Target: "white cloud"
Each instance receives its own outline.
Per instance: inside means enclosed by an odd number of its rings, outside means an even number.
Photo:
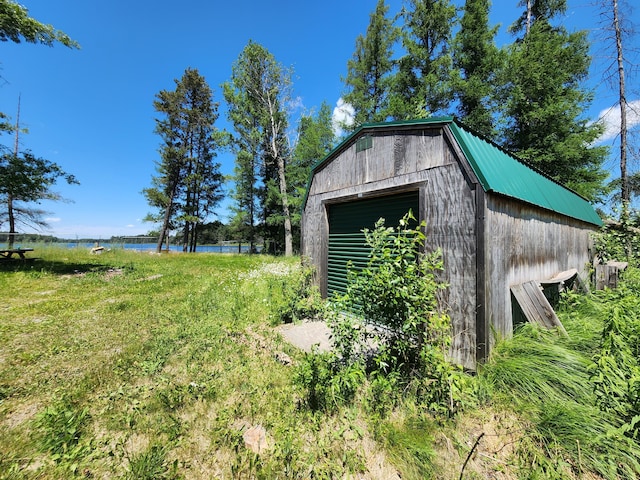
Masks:
[[[45,218],[45,222],[50,223],[56,223],[61,222],[61,218],[57,217],[47,217],[49,218]]]
[[[598,118],[605,126],[605,130],[601,137],[597,139],[595,143],[599,144],[613,139],[619,135],[620,127],[620,109],[618,104],[614,106],[603,110],[599,113]],[[627,129],[629,130],[640,124],[640,100],[635,100],[628,103],[627,110]]]
[[[332,123],[334,132],[337,136],[341,136],[343,132],[342,127],[345,126],[351,126],[354,122],[355,111],[353,106],[345,102],[341,96],[338,100],[333,110],[332,119]]]

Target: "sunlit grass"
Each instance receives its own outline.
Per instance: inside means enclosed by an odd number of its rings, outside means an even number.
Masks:
[[[273,311],[278,311],[290,273],[299,268],[299,258],[211,254],[183,254],[157,255],[120,250],[94,255],[83,249],[36,248],[37,261],[0,264],[0,285],[5,299],[0,307],[0,470],[0,478],[28,478],[53,479],[77,477],[110,478],[336,478],[362,471],[368,455],[378,452],[361,428],[359,414],[340,412],[328,419],[300,408],[301,393],[292,381],[292,367],[279,362],[276,353],[286,353],[295,361],[301,354],[283,341],[274,328]],[[258,455],[244,445],[243,433],[252,426],[262,426],[267,433],[267,450]]]
[[[621,433],[618,420],[597,408],[590,368],[602,328],[602,315],[606,305],[598,293],[594,296],[569,296],[560,315],[569,337],[544,330],[530,324],[526,325],[509,340],[501,342],[494,351],[491,359],[481,370],[479,378],[497,406],[517,413],[531,426],[520,438],[519,462],[521,470],[534,478],[575,478],[591,471],[607,479],[636,478],[640,470],[640,445]]]
[[[290,272],[298,268],[299,259],[215,254],[183,254],[157,255],[115,249],[95,256],[84,249],[37,248],[33,253],[37,261],[0,263],[0,479],[119,478],[458,478],[466,457],[481,432],[487,433],[463,478],[482,478],[499,473],[499,478],[576,478],[594,471],[609,479],[621,461],[631,464],[640,457],[637,444],[625,443],[610,431],[611,424],[594,406],[587,368],[599,336],[601,304],[577,296],[560,316],[570,336],[564,339],[529,327],[498,346],[492,359],[478,376],[484,400],[447,424],[439,424],[414,401],[391,402],[387,409],[379,409],[359,397],[329,414],[305,409],[304,394],[294,382],[294,370],[303,356],[276,333],[274,316],[288,301],[282,292],[292,293]],[[255,425],[266,430],[268,448],[258,455],[246,447],[242,434]],[[293,367],[281,364],[276,354],[283,352],[293,358]]]

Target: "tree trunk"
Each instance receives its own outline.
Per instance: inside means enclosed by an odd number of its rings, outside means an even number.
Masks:
[[[284,220],[285,255],[289,256],[293,255],[292,226],[290,212],[289,209],[287,188],[285,172],[285,163],[283,158],[279,155],[277,164],[278,168],[279,183]]]
[[[279,148],[278,143],[279,134],[281,127],[280,123],[276,121],[277,110],[274,106],[272,99],[267,97],[270,117],[271,129],[271,146],[273,157],[276,160],[278,173],[278,180],[284,219],[284,230],[285,256],[293,256],[293,250],[292,227],[291,217],[289,209],[287,187],[285,167],[285,160]]]
[[[183,239],[182,243],[183,243],[182,249],[183,253],[189,252],[188,251],[189,239],[190,233],[189,222],[185,221],[183,229]]]
[[[157,253],[161,253],[162,247],[163,242],[168,230],[174,203],[173,200],[174,200],[177,188],[177,182],[174,182],[172,186],[169,200],[165,212],[163,220],[163,224],[161,228],[157,245],[156,250]]]
[[[8,216],[9,225],[8,246],[9,249],[12,249],[14,245],[16,232],[15,225],[15,217],[13,207],[13,198],[10,193],[7,200]]]
[[[629,212],[630,194],[629,189],[627,167],[627,106],[624,62],[622,38],[622,33],[619,19],[618,0],[612,0],[613,12],[613,21],[616,43],[619,89],[620,119],[620,160],[622,215],[625,220]]]

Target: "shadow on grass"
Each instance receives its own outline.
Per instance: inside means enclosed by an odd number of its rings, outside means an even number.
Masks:
[[[50,261],[38,258],[16,259],[12,258],[0,260],[0,272],[17,272],[21,271],[26,272],[38,271],[47,272],[52,274],[67,275],[86,273],[95,273],[106,272],[113,268],[112,265],[96,263],[82,263]]]

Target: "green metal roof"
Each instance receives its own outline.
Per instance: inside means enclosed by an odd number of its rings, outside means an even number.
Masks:
[[[553,211],[557,213],[600,226],[602,221],[592,206],[586,199],[540,172],[533,167],[507,153],[506,151],[474,134],[453,120],[449,126],[485,191],[498,193],[510,197]]]
[[[347,146],[364,131],[370,130],[440,124],[448,126],[483,188],[485,192],[493,192],[526,202],[557,213],[599,226],[603,225],[601,219],[587,200],[491,142],[473,133],[452,117],[434,117],[425,119],[371,124],[364,124],[350,135],[330,153],[313,167],[311,175],[325,164],[333,159],[338,152]],[[307,203],[305,197],[303,205]]]

